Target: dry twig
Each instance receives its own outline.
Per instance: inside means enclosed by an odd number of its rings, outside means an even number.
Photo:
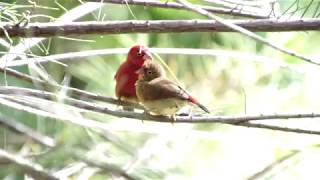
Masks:
[[[177,9],[186,9],[184,6],[178,3],[167,1],[168,2],[163,2],[156,0],[101,0],[85,0],[88,2],[101,2],[106,3],[121,4],[138,5],[146,7],[170,8]],[[267,15],[262,15],[254,12],[246,11],[240,9],[226,8],[209,6],[197,5],[198,6],[210,12],[215,13],[244,17],[257,18],[269,18],[269,16]]]
[[[219,23],[236,31],[246,36],[264,44],[275,49],[291,56],[296,57],[309,63],[315,64],[316,65],[320,65],[319,61],[315,59],[306,57],[305,56],[293,51],[286,48],[273,43],[260,36],[259,36],[247,29],[233,23],[227,21],[207,11],[192,4],[185,0],[177,0],[186,7],[202,15],[206,16],[211,19],[215,20]]]
[[[270,46],[270,42],[249,31],[272,32],[295,31],[317,31],[320,27],[320,19],[304,19],[284,20],[272,19],[250,20],[223,20],[224,24],[220,23],[215,20],[202,20],[198,19],[196,20],[135,20],[115,21],[93,22],[83,22],[53,23],[31,23],[24,27],[15,26],[7,23],[0,23],[0,36],[4,37],[6,33],[11,37],[48,37],[60,35],[61,36],[76,35],[99,34],[112,34],[135,33],[164,33],[199,32],[236,32],[238,31],[252,38]],[[282,48],[276,47],[279,49],[284,49]],[[247,29],[244,32],[243,29]]]
[[[60,178],[51,174],[46,170],[39,164],[34,163],[27,160],[19,156],[11,154],[2,149],[0,149],[0,158],[2,158],[16,165],[22,169],[23,171],[36,179],[51,180],[57,180]]]
[[[6,118],[2,116],[0,116],[0,125],[4,126],[11,130],[15,132],[26,136],[41,144],[45,146],[51,147],[55,146],[55,140],[50,137],[43,135],[28,127],[20,123],[15,120]]]

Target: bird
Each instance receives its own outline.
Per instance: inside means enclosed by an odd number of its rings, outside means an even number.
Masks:
[[[130,48],[130,49],[128,53],[127,58],[119,67],[114,77],[114,78],[116,82],[115,89],[115,93],[118,99],[124,101],[135,103],[139,102],[138,101],[135,88],[135,84],[138,78],[138,74],[135,72],[142,67],[145,61],[147,61],[152,60],[152,56],[150,51],[146,46],[140,45],[135,45]],[[126,110],[134,110],[131,108],[123,108]]]
[[[151,115],[159,115],[168,116],[172,117],[172,120],[175,121],[175,113],[188,104],[192,104],[196,105],[200,108],[207,113],[211,113],[204,105],[200,104],[198,100],[191,96],[187,91],[177,84],[170,80],[166,78],[162,66],[154,61],[146,61],[142,67],[137,71],[138,75],[138,80],[136,83],[136,93],[139,101]]]

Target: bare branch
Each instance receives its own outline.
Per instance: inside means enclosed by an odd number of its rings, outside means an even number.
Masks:
[[[101,158],[92,157],[80,152],[73,152],[73,154],[72,154],[75,158],[80,160],[89,165],[90,166],[96,167],[108,173],[110,173],[124,177],[126,179],[131,180],[135,180],[138,178],[132,177],[134,176],[128,174],[127,172],[116,165],[108,163],[105,161],[101,160]]]
[[[269,120],[282,119],[290,119],[311,118],[315,118],[320,117],[320,114],[314,113],[305,113],[303,114],[274,114],[248,115],[226,116],[177,116],[175,123],[222,123],[241,126],[269,129],[290,132],[302,133],[309,134],[320,135],[320,131],[297,129],[271,125],[261,124],[252,123],[247,121]],[[131,118],[137,120],[144,120],[158,122],[172,122],[172,118],[165,116],[152,116],[147,114],[134,112],[122,111],[113,110],[105,106],[100,105],[93,103],[78,100],[78,101],[73,103],[71,106],[90,111],[101,113],[114,116],[119,117]],[[29,103],[25,99],[17,100],[18,96],[15,96],[15,103],[21,104],[25,106],[30,106],[37,109],[37,105],[33,101]],[[17,95],[23,95],[27,93],[20,93],[29,90],[27,89],[22,89],[18,88],[10,87],[11,91],[11,95],[20,91]],[[39,98],[41,98],[41,91],[31,90],[34,94],[39,93]],[[90,122],[90,124],[96,124],[91,122]],[[1,103],[8,106],[7,102],[7,104]],[[32,113],[36,113],[31,111],[30,111]]]
[[[31,23],[24,27],[15,26],[8,23],[0,23],[0,36],[4,37],[6,32],[7,32],[10,37],[47,37],[61,35],[65,36],[72,35],[103,34],[112,34],[135,33],[165,33],[188,32],[232,32],[239,31],[214,20],[127,20],[125,21],[116,21],[94,22],[78,22],[60,23],[56,22],[50,23]],[[232,24],[250,31],[272,32],[295,31],[317,31],[320,27],[320,19],[307,19],[291,20],[264,19],[258,20],[224,20],[225,23]],[[259,38],[253,38],[262,42],[260,35]]]
[[[306,71],[298,66],[290,65],[282,61],[282,60],[255,54],[237,51],[226,50],[218,49],[206,49],[184,48],[149,48],[152,53],[165,54],[191,55],[202,56],[226,57],[231,58],[235,58],[239,59],[240,58],[244,60],[251,60],[264,63],[283,68],[287,68],[293,71],[302,73]],[[73,61],[81,61],[86,60],[86,57],[99,56],[105,55],[124,54],[128,52],[129,48],[114,48],[110,49],[102,49],[83,51],[63,53],[64,54],[55,54],[47,56],[39,56],[32,58],[17,60],[6,63],[0,63],[0,67],[12,67],[26,65],[30,63],[45,63],[54,61],[63,63]]]
[[[262,178],[264,175],[272,170],[277,166],[281,164],[285,161],[286,161],[291,158],[299,154],[302,151],[293,151],[289,153],[273,162],[260,171],[254,174],[248,178],[246,179],[249,180],[254,180]]]
[[[22,158],[22,157],[11,154],[2,149],[0,149],[0,158],[4,158],[4,159],[13,163],[19,167],[28,174],[37,179],[56,180],[60,179],[59,178],[51,174],[46,170],[39,164],[34,163]]]
[[[26,126],[21,123],[17,122],[17,121],[12,119],[8,120],[9,119],[1,116],[0,117],[0,125],[4,126],[15,132],[26,136],[41,144],[45,146],[51,147],[55,146],[55,142],[52,138],[41,134],[30,128]]]
[[[264,129],[275,130],[279,131],[288,132],[298,133],[305,134],[320,135],[320,131],[310,130],[301,129],[297,128],[281,127],[282,126],[271,125],[258,123],[246,122],[242,122],[244,123],[235,124],[231,124],[234,125],[239,126],[250,127]]]
[[[61,88],[65,88],[70,92],[80,97],[84,98],[88,98],[92,100],[95,100],[109,103],[114,104],[121,106],[128,106],[133,107],[138,109],[142,109],[144,108],[140,105],[128,102],[121,101],[117,99],[110,97],[108,97],[89,92],[75,88],[68,87],[55,84],[51,84],[45,81],[20,72],[10,68],[4,68],[0,67],[0,72],[6,73],[10,75],[25,81],[30,82],[36,82],[43,85],[47,85],[56,87]]]
[[[85,0],[88,2],[100,2],[118,4],[126,4],[126,3],[130,5],[139,5],[147,7],[169,8],[178,9],[182,9],[187,10],[184,6],[178,3],[172,2],[166,1],[168,2],[163,2],[156,0],[101,0]],[[253,18],[269,18],[269,16],[267,15],[262,15],[254,12],[248,11],[244,11],[240,9],[225,8],[208,6],[196,5],[210,12],[214,13],[231,15],[236,16],[248,17]]]
[[[194,5],[185,0],[177,0],[186,7],[202,15],[206,16],[210,19],[216,20],[219,23],[236,31],[248,37],[264,44],[274,49],[289,55],[300,59],[305,61],[316,65],[320,65],[319,61],[315,59],[306,57],[305,56],[295,52],[286,48],[273,43],[258,35],[245,28],[231,22],[224,20],[224,19],[210,13],[209,12]]]

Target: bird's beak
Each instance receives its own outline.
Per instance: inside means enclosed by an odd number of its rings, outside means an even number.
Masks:
[[[148,51],[146,51],[143,57],[144,60],[152,60],[153,59],[151,53]]]

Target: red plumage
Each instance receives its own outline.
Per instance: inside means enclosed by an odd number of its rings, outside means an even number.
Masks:
[[[129,50],[126,61],[123,62],[118,69],[115,76],[116,84],[115,92],[117,97],[122,100],[136,102],[137,100],[136,92],[135,88],[135,84],[138,78],[138,73],[137,75],[136,71],[141,68],[146,60],[152,60],[151,53],[145,46],[139,45],[135,45]]]

